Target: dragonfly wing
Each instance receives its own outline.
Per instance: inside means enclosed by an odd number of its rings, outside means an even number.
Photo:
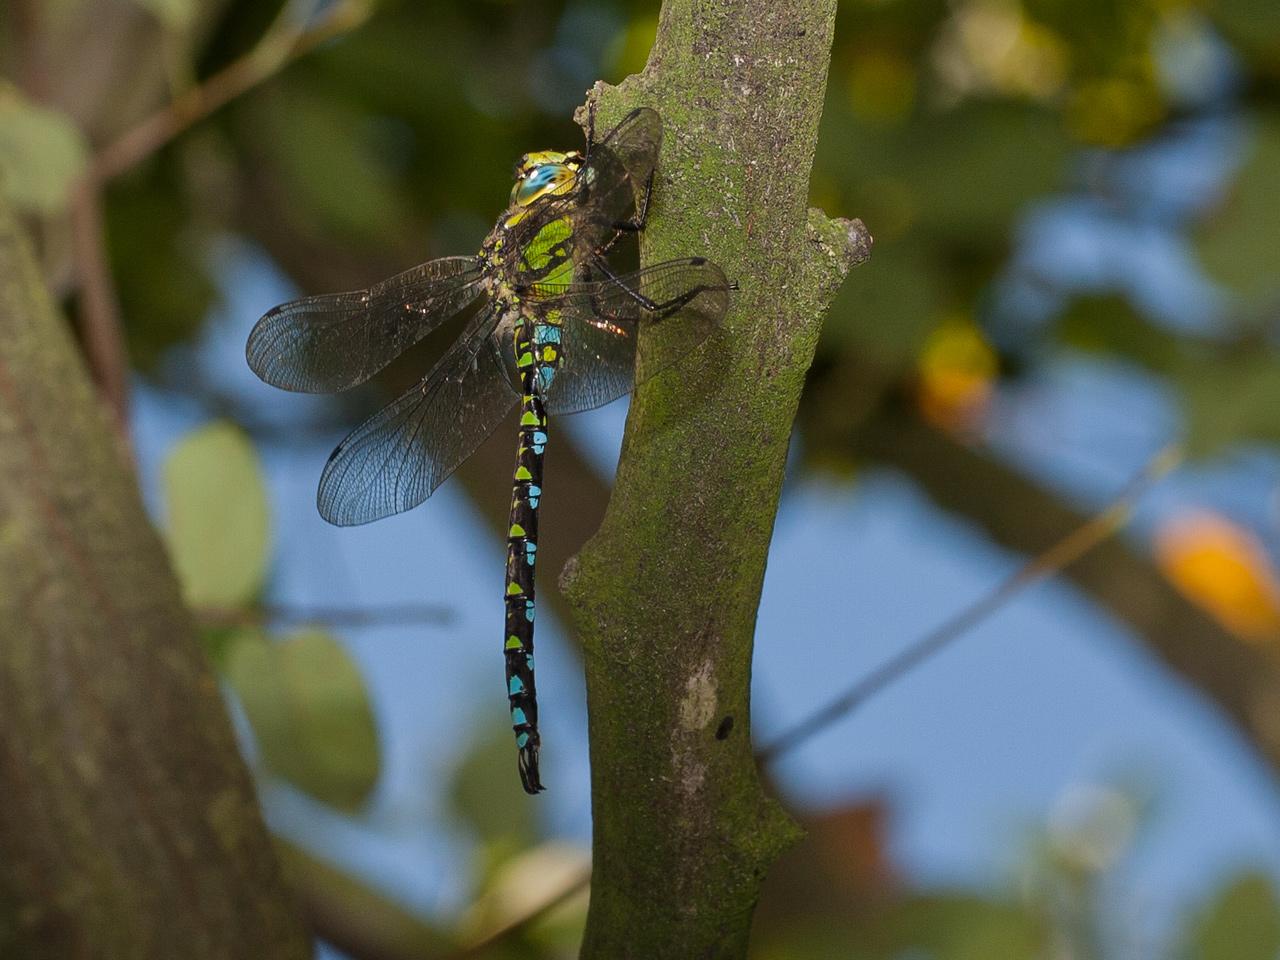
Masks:
[[[638,108],[630,113],[598,143],[590,146],[587,168],[580,176],[581,186],[577,194],[574,214],[575,242],[591,250],[597,249],[616,234],[618,225],[633,221],[656,166],[662,140],[662,122],[658,113],[651,108]]]
[[[631,111],[597,144],[591,147],[592,156],[599,147],[607,148],[633,176],[641,180],[645,180],[655,167],[662,140],[663,132],[661,117],[653,108],[641,107]]]
[[[638,108],[630,113],[598,144],[589,149],[588,174],[585,178],[585,194],[582,201],[589,208],[610,216],[613,223],[630,219],[656,167],[663,137],[662,121],[658,113],[650,108]]]
[[[520,398],[502,357],[496,310],[492,306],[474,319],[460,340],[418,384],[356,428],[335,448],[322,474],[317,495],[317,506],[324,520],[339,526],[362,524],[411,509],[427,498],[492,432]]]
[[[274,307],[259,320],[251,332],[246,349],[248,364],[263,381],[283,389],[312,393],[340,392],[367,380],[444,321],[470,306],[483,293],[483,273],[475,257],[451,257],[429,261],[362,291],[307,297]]]
[[[617,278],[565,284],[547,298],[531,301],[531,307],[543,313],[559,311],[561,344],[559,366],[544,396],[548,413],[565,414],[596,408],[617,398],[693,353],[720,325],[728,307],[730,286],[719,266],[700,257],[663,262]],[[645,327],[661,327],[660,335],[639,337]]]

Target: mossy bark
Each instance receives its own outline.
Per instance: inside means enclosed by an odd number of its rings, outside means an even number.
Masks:
[[[826,308],[848,269],[867,256],[870,240],[860,222],[834,221],[807,207],[809,176],[824,95],[836,5],[834,0],[669,0],[663,6],[656,42],[645,71],[614,89],[596,90],[601,129],[636,105],[654,106],[664,118],[665,138],[643,251],[646,262],[699,254],[719,262],[739,285],[724,331],[677,369],[642,386],[632,401],[614,493],[602,528],[564,572],[565,589],[585,646],[595,835],[592,898],[582,956],[591,960],[744,957],[753,909],[765,871],[798,830],[758,783],[749,734],[749,682],[754,625],[793,421]]]
[[[144,512],[130,467],[64,324],[53,310],[22,230],[0,198],[0,956],[30,960],[82,958],[157,960],[247,957],[263,960],[310,957],[311,948],[274,856],[215,681],[198,648],[163,549]]]

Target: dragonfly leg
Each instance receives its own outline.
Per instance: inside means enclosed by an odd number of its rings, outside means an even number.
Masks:
[[[635,216],[626,220],[613,222],[610,226],[614,231],[630,233],[642,231],[646,225],[650,200],[652,193],[655,171],[651,170],[646,180]],[[604,253],[618,241],[616,233],[599,252]]]
[[[630,287],[616,274],[602,256],[597,255],[594,259],[594,265],[605,277],[614,286],[637,303],[644,309],[654,311],[658,309],[658,305],[650,298]],[[593,297],[593,311],[599,315],[607,315],[607,311],[602,310],[599,301]]]
[[[667,318],[685,306],[708,288],[702,285],[697,285],[670,299],[659,302],[628,286],[623,279],[616,274],[603,259],[597,258],[595,265],[611,283],[650,314],[646,319],[655,322]],[[611,314],[596,297],[592,297],[593,314],[609,321],[624,321],[632,319]]]
[[[594,252],[597,257],[603,257],[617,244],[624,234],[638,233],[642,231],[646,225],[650,200],[652,193],[655,171],[651,170],[647,178],[637,212],[635,216],[625,221],[616,221],[610,224],[610,228],[613,232],[607,241]]]

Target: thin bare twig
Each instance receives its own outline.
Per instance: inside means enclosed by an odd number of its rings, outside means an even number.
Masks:
[[[84,352],[91,372],[112,414],[117,431],[127,441],[129,365],[114,282],[106,252],[100,193],[97,182],[86,177],[78,186],[72,199],[71,210],[72,238],[79,291],[78,316]]]
[[[761,762],[768,763],[861,706],[871,697],[935,654],[998,610],[1015,595],[1080,558],[1126,525],[1138,500],[1157,482],[1178,465],[1182,456],[1179,447],[1169,446],[1158,452],[1126,486],[1112,503],[1043,552],[1028,561],[987,595],[955,615],[856,682],[844,692],[759,750],[757,756]]]
[[[279,622],[320,624],[331,627],[358,628],[377,626],[443,626],[453,622],[454,612],[444,605],[414,605],[410,604],[368,608],[298,607],[283,605],[266,605],[237,609],[202,609],[195,612],[198,620],[203,626],[222,627],[250,627]]]
[[[80,326],[87,361],[114,418],[117,430],[127,441],[129,365],[118,301],[107,257],[101,210],[101,185],[135,165],[195,123],[264,81],[289,63],[324,42],[357,27],[372,13],[372,0],[342,0],[310,27],[299,28],[288,17],[289,5],[250,52],[194,88],[177,97],[165,107],[120,136],[99,153],[76,189],[71,208],[75,264],[80,292]]]
[[[370,16],[373,5],[371,0],[344,0],[335,4],[314,24],[303,29],[279,19],[253,49],[197,86],[178,96],[165,107],[127,131],[101,151],[93,162],[90,175],[98,184],[107,181],[131,168],[196,123],[276,74],[285,66],[329,40],[355,29]]]

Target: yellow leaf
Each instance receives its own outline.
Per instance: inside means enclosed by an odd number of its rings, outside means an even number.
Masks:
[[[1181,592],[1208,612],[1228,629],[1247,640],[1265,642],[1280,640],[1280,576],[1270,562],[1264,549],[1252,533],[1220,515],[1204,510],[1175,518],[1161,527],[1155,538],[1156,557],[1162,570]]]

